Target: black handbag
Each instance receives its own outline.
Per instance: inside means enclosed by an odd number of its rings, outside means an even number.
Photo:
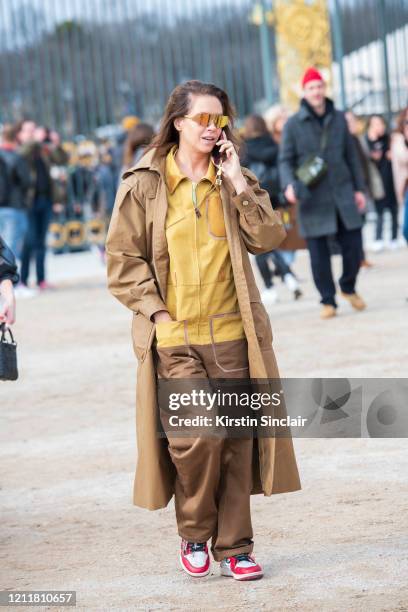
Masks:
[[[17,380],[18,376],[17,361],[17,352],[16,348],[17,346],[10,328],[7,328],[3,322],[0,326],[1,337],[0,340],[0,381]],[[12,341],[6,341],[6,333],[8,330],[11,340]]]

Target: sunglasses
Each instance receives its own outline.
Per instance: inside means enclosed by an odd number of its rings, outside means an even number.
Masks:
[[[203,127],[207,127],[213,123],[215,127],[220,128],[226,127],[229,122],[229,117],[224,115],[204,113],[200,113],[193,116],[185,115],[185,117],[191,119],[199,125]]]

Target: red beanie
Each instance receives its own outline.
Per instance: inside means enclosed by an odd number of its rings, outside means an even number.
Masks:
[[[316,69],[312,67],[308,68],[304,74],[302,81],[302,87],[304,87],[308,82],[316,80],[321,81],[323,81],[323,78],[320,72]]]

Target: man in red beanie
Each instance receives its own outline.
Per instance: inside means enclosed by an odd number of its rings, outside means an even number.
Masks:
[[[330,239],[335,238],[340,247],[343,261],[343,273],[339,280],[341,295],[357,310],[362,310],[367,306],[356,292],[355,287],[360,264],[362,244],[361,230],[362,224],[361,213],[365,207],[364,180],[359,158],[343,112],[336,110],[332,100],[326,97],[326,87],[321,73],[313,67],[306,70],[302,80],[303,96],[299,111],[290,118],[284,127],[279,159],[280,178],[287,201],[291,204],[299,203],[298,212],[299,232],[306,240],[310,256],[313,278],[321,297],[321,318],[326,319],[335,316],[337,311],[336,292],[331,266]]]

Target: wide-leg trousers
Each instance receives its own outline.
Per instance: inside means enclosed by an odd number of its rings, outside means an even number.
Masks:
[[[225,557],[253,550],[253,534],[250,509],[250,498],[252,486],[253,435],[244,438],[200,436],[179,437],[167,432],[169,453],[176,469],[175,496],[175,508],[179,535],[190,542],[205,542],[211,539],[211,550],[215,560],[220,561]],[[211,379],[249,378],[249,371],[246,338],[204,345],[187,345],[163,348],[154,346],[158,378],[202,379],[204,385]],[[160,407],[161,417],[165,418]]]

